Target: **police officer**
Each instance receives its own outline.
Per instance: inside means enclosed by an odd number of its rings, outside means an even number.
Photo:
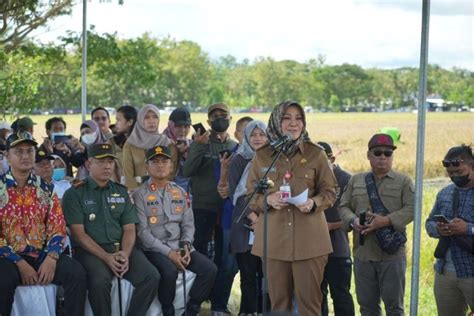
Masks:
[[[16,287],[20,285],[46,285],[51,283],[62,286],[64,290],[64,311],[66,315],[83,315],[86,292],[86,273],[78,262],[62,252],[64,248],[63,243],[66,237],[66,228],[63,214],[58,198],[52,191],[50,186],[41,178],[31,172],[35,161],[35,148],[36,144],[29,132],[18,132],[9,136],[6,143],[7,151],[6,156],[10,165],[9,171],[0,177],[0,315],[10,315]],[[27,302],[25,304],[31,305],[35,302]]]
[[[190,299],[187,305],[187,315],[198,315],[201,303],[208,297],[213,286],[217,270],[216,266],[207,257],[195,250],[192,245],[195,230],[193,214],[190,203],[185,191],[175,183],[168,181],[168,177],[172,170],[171,152],[169,147],[156,146],[146,151],[146,169],[151,178],[141,185],[133,194],[133,198],[138,211],[139,223],[139,230],[138,235],[142,243],[147,257],[159,271],[162,278],[158,290],[158,297],[162,306],[163,316],[175,315],[173,303],[176,290],[176,279],[179,271],[189,270],[197,274],[194,284],[190,290]]]
[[[88,147],[88,159],[85,164],[90,173],[86,179],[76,184],[66,192],[63,198],[63,206],[67,224],[71,229],[73,240],[74,256],[83,266],[87,272],[88,278],[88,291],[89,299],[94,315],[111,315],[111,281],[114,276],[127,279],[135,287],[128,310],[128,315],[145,315],[156,294],[160,277],[158,272],[146,258],[142,252],[134,247],[136,235],[135,226],[138,221],[136,210],[129,198],[127,190],[124,186],[110,181],[115,164],[113,150],[110,144],[95,144]],[[121,250],[114,249],[118,242]]]

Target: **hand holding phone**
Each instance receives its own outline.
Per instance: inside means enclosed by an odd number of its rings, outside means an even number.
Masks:
[[[71,138],[71,135],[55,135],[53,140],[55,144],[63,143],[67,143]]]
[[[450,220],[443,215],[441,214],[436,214],[432,216],[434,217],[434,218],[437,222],[445,224],[448,224],[452,221]]]
[[[231,156],[232,155],[232,151],[227,149],[225,150],[223,150],[219,152],[219,156],[223,158],[225,157],[227,158]]]
[[[196,133],[200,135],[201,135],[206,132],[206,130],[203,124],[201,123],[196,123],[198,124],[193,124],[192,126]]]

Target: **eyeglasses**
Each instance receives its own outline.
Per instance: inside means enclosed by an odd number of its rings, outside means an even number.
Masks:
[[[451,167],[449,166],[458,167],[465,161],[463,160],[455,159],[457,160],[444,160],[442,161],[442,165],[446,168]]]
[[[377,151],[373,151],[374,156],[379,157],[383,154],[386,157],[391,157],[393,153],[393,151],[385,151],[375,150]]]

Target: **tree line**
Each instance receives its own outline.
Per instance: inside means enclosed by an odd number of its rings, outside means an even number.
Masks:
[[[259,57],[252,61],[245,59],[241,61],[230,55],[213,60],[197,43],[185,40],[181,41],[170,38],[152,38],[147,34],[131,39],[121,39],[115,34],[99,34],[92,27],[88,34],[88,106],[119,106],[123,104],[141,105],[151,103],[161,106],[186,106],[195,109],[221,100],[236,108],[271,107],[286,99],[297,100],[303,104],[320,110],[341,111],[348,107],[374,107],[380,109],[398,109],[404,107],[415,107],[418,84],[418,69],[409,67],[394,69],[363,68],[353,64],[332,65],[326,64],[325,57],[320,55],[305,62],[289,60],[278,61],[269,57]],[[0,109],[3,113],[28,112],[34,109],[79,109],[81,92],[81,33],[69,32],[55,44],[40,44],[27,41],[12,50],[0,49]],[[455,104],[474,106],[474,72],[464,69],[444,69],[436,65],[430,65],[428,72],[428,95],[435,94]]]

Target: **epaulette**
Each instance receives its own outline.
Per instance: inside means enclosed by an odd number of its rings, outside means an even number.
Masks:
[[[311,145],[323,151],[325,151],[324,147],[323,147],[320,145],[316,143],[311,142],[313,141],[308,140],[307,142],[306,140],[306,143]]]
[[[168,181],[168,183],[171,187],[179,189],[184,195],[187,192],[184,189],[175,182],[173,181]]]
[[[77,188],[84,186],[86,183],[85,179],[75,179],[71,181],[71,183],[72,187]]]
[[[128,190],[127,186],[124,185],[118,182],[113,181],[113,184],[116,185],[121,188],[127,191],[128,191]]]

